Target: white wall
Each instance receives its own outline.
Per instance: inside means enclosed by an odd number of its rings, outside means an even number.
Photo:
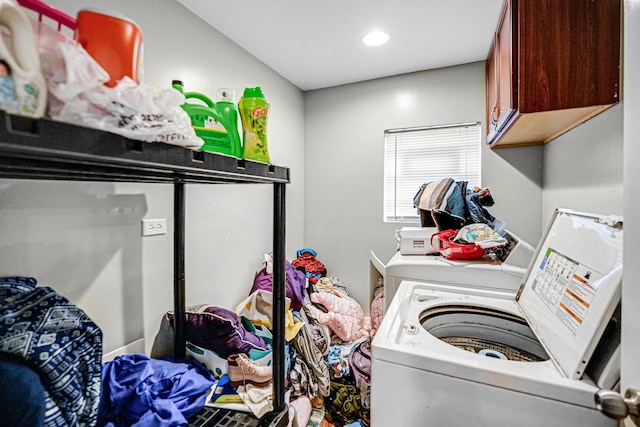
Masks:
[[[623,206],[623,131],[622,121],[623,109],[622,104],[617,104],[608,110],[546,144],[544,148],[543,177],[543,208],[542,225],[545,226],[555,208],[568,208],[580,211],[607,214],[622,214]]]
[[[356,299],[367,308],[369,295],[369,253],[372,249],[385,262],[396,252],[395,229],[404,225],[397,223],[382,223],[384,129],[479,121],[485,125],[485,80],[484,61],[471,64],[404,75],[314,91],[305,93],[305,200],[304,243],[318,252],[318,258],[327,266],[329,274],[342,279]],[[496,203],[490,210],[493,215],[506,221],[509,229],[535,245],[541,233],[542,163],[542,147],[527,147],[509,150],[491,150],[483,144],[482,157],[482,185],[491,187]]]
[[[621,390],[623,394],[628,387],[640,388],[640,365],[638,361],[640,354],[640,343],[637,338],[640,334],[640,313],[637,308],[640,298],[640,288],[638,284],[640,276],[640,246],[638,242],[640,238],[640,223],[638,219],[640,204],[636,189],[640,180],[640,120],[640,85],[637,78],[640,68],[640,50],[637,45],[640,38],[640,0],[624,0],[624,74],[623,89],[624,183],[626,190],[624,197],[625,224],[624,257],[625,270],[623,279],[622,300],[622,321]],[[633,422],[626,420],[625,426],[632,426]]]
[[[36,277],[42,286],[50,286],[82,307],[103,330],[105,353],[144,336],[149,349],[163,313],[173,308],[173,189],[172,185],[55,182],[0,180],[0,275],[18,274]],[[287,258],[292,260],[302,244],[304,171],[303,162],[303,96],[300,90],[216,31],[174,0],[112,0],[107,4],[97,0],[48,0],[49,4],[75,16],[80,6],[106,8],[121,12],[137,22],[142,29],[145,45],[145,83],[158,87],[170,87],[172,79],[183,79],[187,91],[201,92],[214,98],[218,87],[233,87],[239,97],[246,86],[261,86],[271,106],[268,128],[270,155],[274,164],[290,167],[292,183],[287,186]],[[248,294],[256,271],[260,269],[264,252],[272,250],[272,185],[187,185],[186,266],[187,304],[208,303],[231,309]],[[141,238],[141,218],[167,218],[167,235]]]

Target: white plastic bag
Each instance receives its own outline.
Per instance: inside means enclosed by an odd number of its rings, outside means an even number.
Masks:
[[[119,80],[114,89],[103,86],[84,93],[84,98],[94,107],[105,107],[99,116],[84,116],[85,123],[131,138],[151,142],[162,142],[194,149],[198,149],[203,145],[203,141],[197,137],[191,125],[191,121],[188,115],[181,107],[185,100],[184,95],[172,88],[158,89],[146,84],[138,84],[128,77]],[[74,102],[66,102],[65,113],[71,116],[61,116],[61,121],[83,111],[72,111],[75,106]]]
[[[51,119],[92,127],[122,135],[128,138],[150,142],[162,142],[197,150],[203,145],[203,141],[197,136],[191,125],[190,116],[180,107],[185,101],[184,95],[172,88],[159,89],[145,84],[139,84],[127,77],[120,80],[114,88],[103,86],[109,79],[107,72],[77,43],[45,25],[39,25],[39,50],[50,99],[48,113]]]

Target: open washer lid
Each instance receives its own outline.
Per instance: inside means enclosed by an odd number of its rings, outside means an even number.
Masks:
[[[607,217],[558,209],[554,213],[549,225],[538,246],[516,298],[516,302],[530,326],[554,362],[566,377],[576,379],[581,377],[588,362],[621,296],[623,236],[621,217]]]

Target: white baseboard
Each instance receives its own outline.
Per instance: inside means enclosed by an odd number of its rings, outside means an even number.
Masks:
[[[103,363],[110,361],[121,355],[128,354],[145,353],[144,337],[140,339],[135,341],[117,349],[108,353],[103,355],[102,362]]]

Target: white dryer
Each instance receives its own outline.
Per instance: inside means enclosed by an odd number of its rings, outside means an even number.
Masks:
[[[618,217],[608,217],[557,210],[535,253],[516,299],[510,292],[449,284],[406,281],[401,284],[372,343],[371,421],[373,425],[413,427],[434,426],[616,426],[618,422],[603,415],[597,408],[595,396],[600,388],[613,388],[619,378],[619,309],[622,272],[622,220]]]
[[[508,241],[507,245],[501,249],[500,256],[484,257],[479,260],[449,260],[438,254],[422,255],[404,255],[400,252],[396,253],[385,265],[378,260],[375,254],[371,253],[371,262],[384,278],[384,291],[385,309],[388,308],[401,282],[407,280],[426,282],[435,282],[482,289],[507,291],[515,294],[522,283],[523,278],[534,251],[533,247],[508,231],[504,234]]]

